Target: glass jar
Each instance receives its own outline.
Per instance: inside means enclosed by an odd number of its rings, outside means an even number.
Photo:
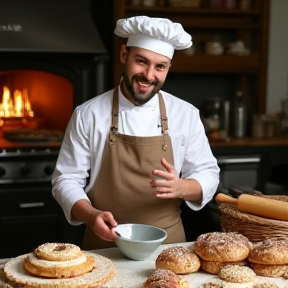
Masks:
[[[205,43],[205,53],[208,55],[212,55],[216,56],[223,55],[224,53],[224,46],[221,42],[218,36],[216,35],[212,41],[209,41]]]
[[[153,7],[156,6],[157,2],[157,0],[143,0],[143,6],[149,7]]]
[[[251,0],[240,0],[239,4],[239,8],[243,10],[247,10],[251,9]]]
[[[133,6],[141,6],[142,4],[142,0],[130,0],[130,4]]]

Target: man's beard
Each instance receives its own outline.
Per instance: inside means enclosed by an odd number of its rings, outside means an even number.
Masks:
[[[154,95],[158,93],[162,86],[159,82],[152,82],[151,85],[154,85],[154,89],[151,92],[151,93],[145,96],[146,93],[136,93],[136,92],[133,88],[133,81],[138,82],[136,81],[140,81],[140,82],[142,81],[136,78],[138,77],[134,75],[131,79],[131,81],[129,81],[128,75],[124,73],[123,76],[123,81],[126,87],[128,92],[133,100],[139,104],[140,105],[147,103]],[[147,82],[147,80],[145,78],[143,82]]]

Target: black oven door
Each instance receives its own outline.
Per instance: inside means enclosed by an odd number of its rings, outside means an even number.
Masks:
[[[247,188],[259,189],[260,185],[261,177],[260,178],[261,172],[261,155],[257,154],[253,155],[234,155],[220,156],[216,157],[217,159],[218,165],[220,169],[220,183],[222,187],[228,188],[234,186],[238,187]]]

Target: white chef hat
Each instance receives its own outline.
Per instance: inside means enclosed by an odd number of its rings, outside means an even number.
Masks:
[[[172,59],[175,49],[180,50],[185,49],[191,47],[192,43],[192,37],[183,29],[182,25],[178,23],[174,23],[168,19],[162,18],[152,18],[145,16],[138,16],[125,19],[119,19],[116,26],[114,33],[121,37],[128,38],[126,46],[131,46],[143,48],[168,57]]]

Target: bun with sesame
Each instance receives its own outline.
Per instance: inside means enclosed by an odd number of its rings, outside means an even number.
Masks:
[[[212,232],[203,234],[197,237],[194,247],[194,252],[201,258],[207,261],[232,262],[241,261],[247,258],[249,254],[252,247],[252,243],[247,238],[241,234],[234,232]]]
[[[199,257],[190,249],[185,248],[181,246],[173,246],[168,248],[167,248],[160,253],[157,258],[155,264],[157,269],[167,269],[172,271],[177,274],[187,274],[199,271],[201,264]]]
[[[183,281],[180,276],[173,272],[173,271],[165,269],[156,269],[147,279],[144,284],[143,288],[189,288],[189,285],[187,281]]]
[[[250,265],[253,269],[257,275],[267,277],[281,277],[288,278],[288,239],[283,237],[273,237],[257,243],[254,245],[248,258]]]

